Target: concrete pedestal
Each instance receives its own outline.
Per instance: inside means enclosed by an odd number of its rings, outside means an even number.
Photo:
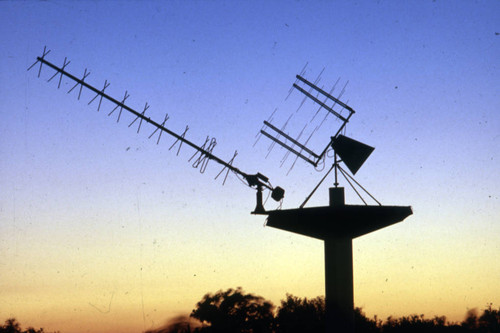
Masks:
[[[405,206],[389,206],[345,205],[344,194],[344,187],[330,188],[330,202],[329,206],[267,211],[268,217],[267,226],[308,236],[323,240],[325,249],[325,284],[326,306],[326,329],[328,333],[335,332],[350,333],[354,332],[353,272],[352,239],[402,221],[412,213],[411,207]]]
[[[325,258],[325,281],[326,315],[326,332],[354,332],[354,322],[353,281],[352,244],[352,239],[349,237],[331,237],[324,240]],[[330,207],[344,206],[344,188],[330,188]]]

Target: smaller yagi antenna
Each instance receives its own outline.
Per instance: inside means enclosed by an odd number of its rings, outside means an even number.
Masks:
[[[303,143],[299,141],[300,136],[304,133],[304,128],[296,139],[288,133],[274,125],[269,121],[264,121],[264,125],[260,133],[288,151],[286,156],[291,153],[315,167],[326,159],[327,152],[332,148],[334,153],[334,163],[327,173],[301,206],[302,207],[306,204],[309,199],[331,171],[335,169],[335,180],[334,185],[338,187],[338,174],[340,173],[351,186],[365,204],[366,202],[355,187],[356,185],[369,195],[375,201],[380,204],[376,199],[348,174],[345,171],[340,165],[342,161],[354,176],[372,152],[374,148],[355,140],[341,134],[354,113],[354,109],[340,100],[345,88],[340,92],[339,97],[334,97],[332,93],[334,89],[329,93],[306,79],[300,75],[296,75],[296,82],[291,86],[304,95],[306,99],[313,101],[319,108],[313,118],[314,119],[321,108],[327,112],[325,119],[329,115],[333,115],[336,119],[340,121],[340,125],[336,131],[331,136],[329,141],[323,149],[319,152],[315,152],[314,149],[308,146],[309,140],[323,122],[315,128],[307,140]],[[338,79],[334,86],[338,84]],[[315,82],[319,82],[318,78]]]
[[[325,156],[326,153],[331,146],[333,142],[340,134],[345,127],[351,117],[355,112],[352,108],[327,92],[307,80],[300,75],[296,75],[297,81],[292,87],[296,89],[328,112],[333,115],[341,121],[341,124],[337,131],[332,137],[331,141],[326,146],[320,153],[316,153],[311,149],[302,144],[293,138],[288,134],[282,131],[275,126],[264,120],[264,128],[268,128],[274,131],[274,135],[266,132],[263,128],[260,133],[267,137],[309,163],[316,167]],[[314,89],[319,94],[323,95],[325,99],[323,102],[297,83],[302,83],[307,87]],[[345,118],[341,113],[344,109],[348,111],[348,115]],[[280,140],[279,137],[285,137],[285,141]],[[340,107],[339,112],[335,109]],[[289,140],[292,144],[287,144]]]
[[[50,81],[59,75],[58,89],[60,88],[63,76],[75,82],[74,86],[67,92],[69,93],[79,86],[78,101],[81,96],[83,87],[96,94],[88,103],[88,106],[99,97],[99,102],[96,111],[100,111],[103,100],[110,102],[114,107],[108,114],[109,117],[118,109],[117,122],[119,122],[124,110],[135,116],[134,120],[127,126],[130,127],[139,119],[137,133],[139,133],[143,122],[153,126],[155,130],[148,136],[151,138],[159,131],[157,142],[159,144],[162,133],[166,133],[175,139],[175,142],[170,146],[169,151],[178,144],[177,151],[178,156],[183,143],[195,150],[195,153],[191,156],[189,160],[194,168],[198,168],[201,173],[204,173],[209,162],[213,161],[219,164],[224,168],[216,175],[215,180],[225,171],[223,186],[230,171],[238,176],[243,177],[249,187],[257,189],[257,204],[253,214],[263,214],[266,212],[263,206],[262,199],[262,193],[263,189],[267,189],[271,191],[271,197],[277,201],[281,201],[284,196],[284,190],[280,187],[272,187],[268,178],[260,173],[254,174],[248,174],[233,166],[233,162],[237,155],[236,151],[231,159],[227,162],[213,154],[213,151],[217,143],[215,138],[207,136],[204,143],[200,146],[187,139],[186,134],[189,128],[187,125],[182,134],[178,134],[164,126],[169,118],[167,113],[160,124],[145,115],[150,106],[146,102],[142,112],[137,111],[124,103],[130,96],[126,90],[122,99],[118,100],[105,93],[106,88],[110,85],[106,79],[102,89],[98,89],[84,81],[90,74],[86,68],[81,79],[67,72],[66,69],[70,62],[65,57],[63,67],[58,67],[45,59],[46,55],[51,51],[44,48],[43,54],[27,69],[29,70],[39,63],[38,77],[40,77],[42,66],[45,65],[56,71],[48,81]]]

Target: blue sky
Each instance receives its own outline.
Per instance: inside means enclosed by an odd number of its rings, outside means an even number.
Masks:
[[[147,101],[149,117],[160,121],[169,113],[168,128],[181,133],[188,124],[187,138],[201,144],[207,135],[217,138],[216,156],[229,160],[238,149],[234,165],[248,173],[261,172],[286,190],[284,208],[298,207],[324,174],[300,162],[287,177],[292,158],[280,168],[284,151],[276,149],[265,159],[269,143],[262,139],[254,146],[256,133],[275,108],[278,125],[296,110],[297,94],[284,101],[297,73],[308,63],[305,77],[313,81],[324,68],[320,84],[329,89],[339,78],[341,87],[348,81],[343,99],[357,111],[347,128],[347,135],[377,148],[356,176],[384,205],[412,205],[415,213],[405,222],[354,240],[355,302],[370,315],[439,314],[458,321],[468,308],[500,303],[498,252],[500,179],[498,169],[500,135],[498,62],[499,50],[498,2],[435,1],[283,2],[179,2],[81,2],[0,2],[0,24],[3,40],[0,52],[0,155],[0,245],[2,273],[0,313],[19,317],[22,323],[70,332],[78,330],[75,314],[89,322],[88,331],[115,330],[121,322],[133,333],[160,324],[171,315],[189,311],[205,292],[241,285],[245,290],[263,295],[277,303],[287,292],[311,298],[324,293],[322,243],[316,240],[262,227],[265,219],[249,215],[254,206],[254,193],[231,175],[225,185],[213,180],[220,168],[212,163],[202,175],[187,162],[193,152],[185,147],[178,156],[168,149],[174,141],[164,135],[159,146],[147,138],[152,129],[145,126],[138,135],[129,127],[130,116],[116,124],[116,116],[107,117],[109,104],[97,114],[95,105],[86,106],[92,95],[84,92],[81,100],[65,92],[73,85],[67,80],[59,91],[56,82],[45,82],[53,73],[45,67],[39,80],[35,70],[26,71],[46,45],[52,51],[46,59],[60,66],[66,56],[71,62],[67,70],[80,77],[86,67],[91,73],[86,81],[98,87],[110,81],[109,94],[120,100],[127,89],[129,105],[141,111]],[[314,107],[303,107],[289,128],[292,135],[297,135]],[[319,189],[309,205],[326,205],[329,181]],[[326,137],[339,126],[332,118],[324,128]],[[106,318],[96,308],[105,309],[112,299],[112,310]],[[352,191],[346,191],[347,202],[359,203]],[[269,201],[266,208],[277,207]]]

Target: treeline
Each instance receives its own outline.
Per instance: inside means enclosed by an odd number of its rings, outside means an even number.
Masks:
[[[310,299],[298,297],[288,294],[277,308],[269,301],[260,296],[245,293],[240,287],[214,293],[207,293],[196,305],[189,316],[175,318],[162,328],[146,331],[145,333],[311,333],[325,333],[325,297],[318,297]],[[389,333],[412,332],[429,332],[433,333],[448,332],[500,333],[500,308],[494,309],[492,304],[488,304],[480,314],[477,310],[469,310],[462,322],[448,322],[445,316],[437,316],[429,319],[421,315],[411,315],[398,318],[390,317],[384,320],[366,317],[361,308],[355,308],[354,314],[355,328],[355,333]],[[6,320],[4,325],[0,326],[0,333],[46,333],[43,328],[37,329],[30,327],[23,331],[17,319],[11,318]]]
[[[32,327],[28,327],[27,329],[23,330],[21,327],[20,323],[14,318],[10,318],[5,321],[4,325],[0,326],[0,333],[48,333],[50,332],[45,332],[43,328],[36,329]],[[55,333],[60,333],[58,332],[52,332]]]
[[[188,317],[175,319],[164,327],[154,330],[150,330],[144,333],[292,333],[325,332],[325,297],[318,297],[311,299],[301,298],[288,294],[277,308],[270,302],[260,296],[244,293],[241,288],[205,294]],[[361,308],[354,308],[355,333],[382,333],[419,332],[449,332],[500,333],[500,309],[494,309],[490,303],[480,314],[475,310],[468,311],[463,322],[448,322],[445,316],[439,316],[429,319],[422,315],[412,315],[399,318],[389,317],[385,320],[366,317]]]

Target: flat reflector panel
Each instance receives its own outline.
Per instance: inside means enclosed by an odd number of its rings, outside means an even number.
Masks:
[[[337,237],[342,238],[346,237],[355,238],[402,221],[407,217],[413,214],[410,206],[374,206],[346,205],[344,206],[336,206],[316,207],[267,211],[268,217],[266,225],[272,227],[320,239],[329,239]]]
[[[332,143],[332,147],[352,173],[354,175],[359,169],[363,164],[372,152],[374,148],[365,144],[355,140],[342,135],[339,135]]]

